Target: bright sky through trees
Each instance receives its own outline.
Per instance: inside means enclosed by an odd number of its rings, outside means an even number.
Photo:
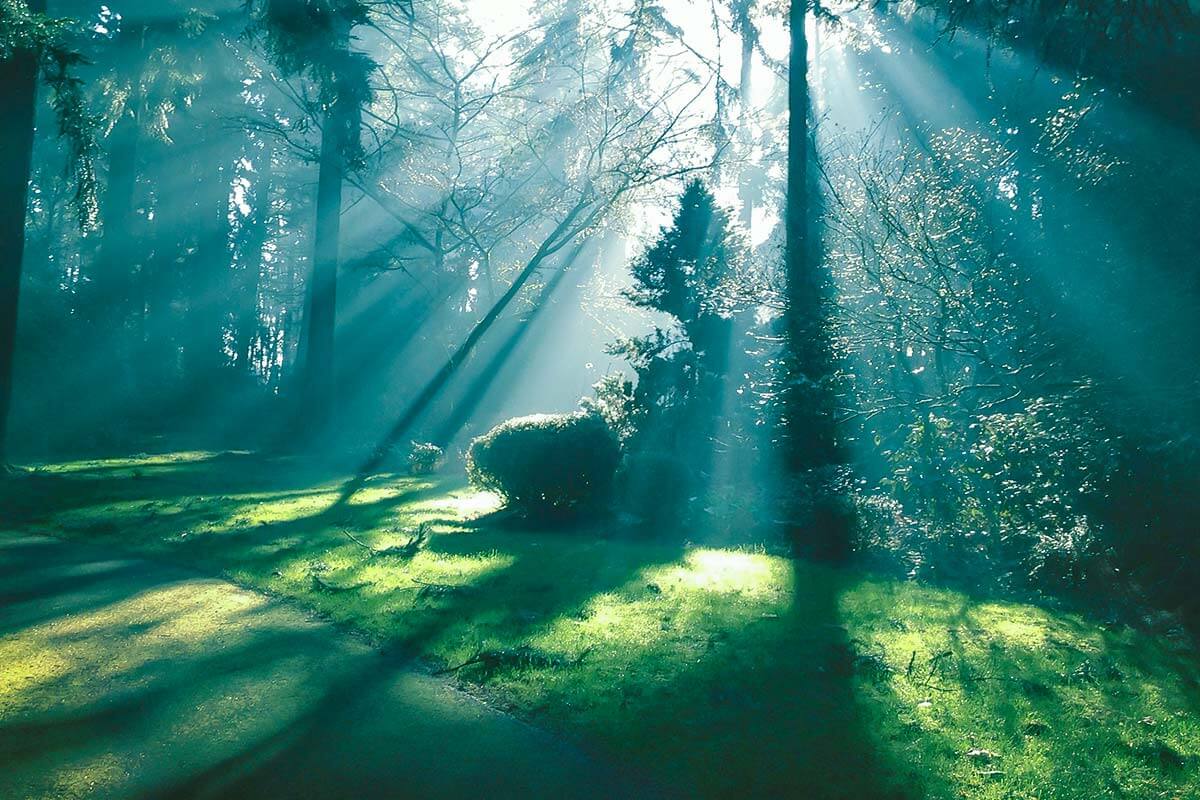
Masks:
[[[642,797],[957,800],[1193,798],[1200,784],[1200,375],[1200,10],[1194,0],[514,0],[113,0],[0,0],[0,798]]]

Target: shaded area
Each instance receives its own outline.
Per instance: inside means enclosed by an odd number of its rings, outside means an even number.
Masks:
[[[611,796],[631,791],[582,754],[432,679],[397,669],[372,650],[295,611],[221,582],[141,561],[112,560],[99,549],[7,534],[0,538],[0,570],[5,576],[0,647],[4,676],[0,693],[0,795],[18,797],[430,797]]]
[[[496,507],[496,499],[443,478],[375,477],[336,515],[328,511],[342,484],[338,477],[289,472],[279,460],[207,454],[46,466],[33,484],[23,486],[28,521],[18,529],[54,531],[104,546],[62,567],[34,551],[0,561],[3,662],[19,665],[0,711],[6,752],[34,770],[66,763],[72,747],[100,747],[93,734],[118,721],[124,738],[157,725],[159,704],[216,691],[267,698],[248,721],[219,723],[236,738],[159,787],[168,797],[206,793],[276,797],[271,782],[309,775],[293,766],[298,754],[371,776],[393,762],[470,774],[475,763],[452,754],[463,736],[456,728],[429,732],[430,742],[389,739],[388,705],[425,703],[405,664],[439,669],[495,653],[495,663],[474,663],[452,672],[454,681],[687,797],[1078,797],[1185,793],[1200,770],[1200,687],[1192,648],[1178,630],[1156,636],[1043,608],[806,564],[760,548],[704,546],[705,530],[625,527],[611,520],[536,530]],[[189,573],[145,587],[142,562],[110,555],[124,550],[199,566],[298,602],[367,635],[382,646],[368,661],[353,646],[308,655],[309,642],[329,636],[274,621],[275,606],[243,593],[249,605],[230,606]],[[346,533],[378,550],[401,546],[422,521],[432,526],[429,541],[409,556],[373,555]],[[37,699],[90,693],[77,709],[53,711]],[[271,674],[262,693],[220,683]],[[124,647],[86,650],[97,635],[120,636]],[[212,713],[241,720],[242,699],[214,708]],[[1079,759],[1077,753],[1104,753],[1104,759]]]

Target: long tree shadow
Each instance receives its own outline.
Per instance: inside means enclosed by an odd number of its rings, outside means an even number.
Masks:
[[[0,794],[54,797],[72,795],[86,784],[89,795],[149,797],[259,796],[312,798],[425,796],[468,797],[485,790],[496,796],[636,796],[623,777],[569,748],[448,689],[442,683],[404,671],[357,642],[341,639],[294,612],[235,591],[227,585],[144,563],[141,582],[134,584],[116,577],[95,589],[92,609],[73,608],[58,617],[19,627],[0,646],[11,681],[0,709],[0,754],[7,768],[0,778]],[[0,549],[0,560],[76,565],[81,559],[79,545],[51,544],[41,550]],[[42,587],[49,601],[61,590],[50,575],[29,582]],[[94,559],[106,558],[102,549],[83,548]]]
[[[125,502],[157,503],[195,497],[308,490],[334,480],[339,473],[292,458],[269,458],[257,454],[237,452],[221,452],[110,458],[81,462],[77,465],[46,465],[0,482],[1,524],[20,525],[42,520],[65,511]]]
[[[787,698],[785,702],[767,710],[770,723],[760,728],[766,735],[762,747],[780,751],[777,758],[765,759],[771,765],[757,782],[760,796],[785,796],[819,798],[894,798],[917,797],[886,772],[868,722],[862,718],[856,684],[861,680],[874,680],[873,667],[850,637],[840,611],[840,599],[846,580],[844,573],[793,561],[793,602],[779,623],[791,629],[787,635],[796,651],[765,667],[760,679],[764,684],[763,703],[773,696]]]

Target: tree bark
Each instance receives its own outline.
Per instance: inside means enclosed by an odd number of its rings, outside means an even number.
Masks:
[[[739,134],[744,144],[748,144],[751,140],[750,131],[753,64],[753,59],[757,42],[757,31],[750,17],[750,2],[739,10],[741,17],[738,23],[741,39],[741,58],[739,82],[739,99],[741,111]],[[747,179],[750,173],[749,168],[743,164],[740,191],[741,207],[739,211],[739,219],[746,232],[751,232],[757,187],[748,185]]]
[[[338,261],[343,185],[346,169],[347,130],[352,116],[348,98],[335,96],[325,110],[318,180],[313,262],[309,288],[306,320],[305,357],[302,384],[303,423],[307,430],[316,434],[326,433],[332,421],[334,400],[334,358]],[[343,53],[350,47],[348,26],[339,36],[335,47]]]
[[[785,220],[786,334],[789,371],[785,396],[787,463],[795,470],[806,471],[833,463],[834,457],[831,404],[826,381],[830,370],[830,356],[823,316],[823,282],[811,237],[813,209],[809,181],[810,134],[809,125],[808,41],[805,30],[806,0],[793,0],[789,12],[791,47],[789,66],[788,171]]]
[[[808,162],[810,157],[808,43],[805,27],[807,0],[792,0],[789,10],[790,23],[788,169],[786,221],[786,329],[788,374],[784,392],[784,467],[794,480],[788,491],[806,496],[808,509],[794,524],[792,533],[802,554],[824,560],[843,560],[849,553],[849,521],[833,496],[840,490],[832,483],[834,475],[824,468],[837,464],[838,453],[834,428],[834,404],[829,380],[832,374],[832,355],[826,327],[824,299],[825,281],[811,236],[813,209]]]
[[[795,354],[800,352],[809,322],[806,315],[809,309],[812,280],[809,267],[808,238],[809,213],[808,192],[808,124],[809,96],[807,65],[807,39],[805,24],[808,0],[792,0],[789,9],[790,39],[789,76],[788,172],[786,190],[785,237],[785,254],[788,303],[786,322],[791,346]]]
[[[18,52],[6,61],[0,61],[0,104],[5,110],[0,116],[0,470],[7,462],[7,421],[11,406],[19,292],[24,251],[27,196],[31,168],[37,91],[38,57],[34,52]],[[44,0],[31,0],[28,7],[35,13],[45,12]]]

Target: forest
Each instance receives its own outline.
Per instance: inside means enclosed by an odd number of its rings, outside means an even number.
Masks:
[[[0,0],[0,798],[783,798],[1032,800],[1200,798],[1200,30],[1198,0],[108,0]]]

